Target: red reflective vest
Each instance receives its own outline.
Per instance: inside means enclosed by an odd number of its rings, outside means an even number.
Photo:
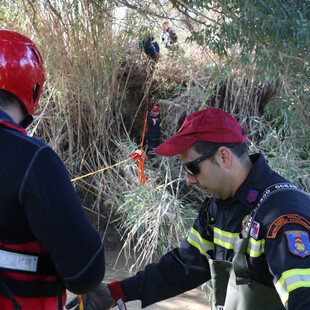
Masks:
[[[6,243],[0,240],[0,310],[61,310],[66,301],[66,291],[64,286],[57,275],[50,257],[38,241],[34,241],[26,243]],[[11,128],[26,134],[28,134],[24,129],[6,121],[0,120],[0,126]]]
[[[57,276],[50,258],[38,241],[19,244],[6,244],[0,241],[0,296],[0,310],[15,310],[19,309],[28,310],[51,310],[62,309],[66,301],[66,291],[63,285]]]

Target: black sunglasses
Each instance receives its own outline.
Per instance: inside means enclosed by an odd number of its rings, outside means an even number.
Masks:
[[[193,176],[197,175],[201,172],[200,171],[198,164],[212,155],[218,151],[218,149],[222,146],[220,146],[204,154],[200,157],[195,160],[191,161],[192,162],[184,163],[183,166],[184,170],[190,175]],[[225,145],[221,145],[228,147],[234,145],[232,144],[227,144]]]

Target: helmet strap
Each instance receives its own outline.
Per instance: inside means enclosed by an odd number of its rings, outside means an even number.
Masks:
[[[20,123],[19,125],[23,128],[25,129],[33,122],[33,118],[32,115],[28,114]]]

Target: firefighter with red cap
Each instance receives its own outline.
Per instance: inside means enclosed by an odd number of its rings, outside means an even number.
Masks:
[[[66,289],[78,294],[84,293],[95,288],[101,283],[105,271],[103,246],[100,237],[90,224],[72,185],[67,171],[61,160],[52,149],[41,141],[27,135],[26,127],[31,123],[33,115],[37,107],[44,81],[44,68],[42,56],[34,43],[26,37],[14,31],[0,29],[0,140],[1,146],[0,159],[1,163],[0,220],[0,310],[62,310],[66,300]]]
[[[144,270],[129,278],[107,284],[101,284],[99,288],[83,296],[85,303],[84,310],[107,310],[117,304],[120,309],[125,309],[125,303],[134,300],[140,300],[143,308],[154,303],[174,296],[197,287],[207,281],[212,280],[213,293],[212,310],[299,310],[310,309],[310,245],[309,241],[310,225],[310,197],[295,185],[282,177],[270,168],[262,154],[249,155],[245,134],[235,118],[219,109],[210,108],[189,115],[178,132],[155,149],[157,153],[167,156],[179,155],[186,174],[185,178],[188,185],[195,185],[212,196],[206,198],[188,235],[178,247],[164,255],[159,262],[147,265]],[[77,301],[73,301],[69,308]]]

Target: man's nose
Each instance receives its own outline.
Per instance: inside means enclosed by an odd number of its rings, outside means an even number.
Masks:
[[[196,177],[191,175],[186,172],[186,174],[185,178],[188,185],[193,185],[197,184],[197,179]]]

